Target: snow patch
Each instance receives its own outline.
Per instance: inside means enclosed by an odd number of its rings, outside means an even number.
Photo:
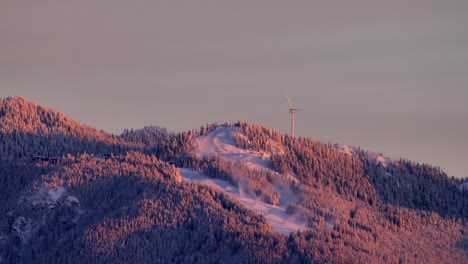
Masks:
[[[45,192],[43,187],[42,185],[38,192],[34,195],[29,197],[23,197],[19,200],[21,201],[25,201],[30,204],[34,206],[40,205],[42,204],[46,204],[53,207],[60,199],[66,193],[66,189],[67,188],[63,187],[52,188]]]
[[[381,163],[382,166],[386,168],[387,166],[387,159],[381,155],[379,155],[378,157],[377,155],[376,161],[377,163]]]
[[[58,188],[53,188],[49,189],[47,193],[48,195],[49,200],[55,203],[56,202],[60,199],[65,192],[67,190],[63,187],[56,187]]]
[[[258,152],[250,150],[241,149],[236,146],[235,135],[243,136],[239,131],[239,127],[233,127],[219,126],[207,134],[196,138],[194,143],[199,156],[220,156],[230,161],[239,161],[253,169],[262,170],[266,170],[273,171],[268,168],[268,163],[270,158],[270,154],[262,152]]]
[[[289,185],[289,181],[300,182],[296,175],[292,171],[285,175],[279,174],[278,172],[271,170],[268,166],[271,155],[267,152],[247,150],[237,147],[236,141],[236,137],[246,137],[240,131],[238,127],[219,126],[207,134],[196,138],[194,143],[197,153],[200,157],[207,156],[218,156],[232,162],[239,162],[252,169],[269,171],[278,176],[278,178],[273,184],[274,189],[281,195],[279,206],[275,206],[261,201],[256,197],[244,193],[242,188],[238,188],[227,181],[218,179],[211,178],[188,169],[181,169],[181,175],[183,179],[205,185],[220,189],[237,200],[246,207],[263,215],[271,225],[276,232],[287,235],[291,232],[308,229],[307,225],[293,216],[286,214],[285,210],[288,205],[298,202],[299,198],[294,194]],[[281,148],[272,143],[273,152],[277,153],[281,153]]]
[[[76,224],[85,212],[81,207],[77,198],[73,196],[67,196],[67,191],[65,187],[50,188],[45,192],[43,184],[40,189],[34,194],[20,197],[17,208],[8,213],[8,216],[14,218],[15,220],[11,226],[11,232],[8,236],[19,238],[23,245],[25,245],[32,240],[37,239],[38,231],[41,226],[54,224],[59,218],[62,224],[66,224],[71,226],[71,222]],[[62,208],[64,207],[68,208],[68,210],[56,211],[57,208]],[[0,242],[4,239],[0,238]]]
[[[78,204],[79,202],[78,198],[77,198],[73,196],[68,196],[66,199],[66,200],[69,204],[76,203]]]
[[[341,152],[342,152],[349,155],[353,155],[354,152],[352,148],[346,145],[342,144],[334,144],[334,147]]]
[[[231,162],[240,162],[251,169],[268,171],[276,175],[280,175],[278,172],[274,171],[268,167],[271,155],[268,153],[243,149],[236,146],[236,142],[235,137],[246,137],[240,132],[238,127],[219,126],[206,135],[198,137],[195,139],[194,143],[197,153],[200,157],[207,156],[209,157],[214,156],[219,156]],[[298,177],[291,170],[288,175],[284,175],[284,178],[299,183]],[[272,144],[272,148],[275,153],[281,153],[282,151],[280,147],[273,143]]]
[[[227,181],[208,177],[190,169],[180,169],[181,176],[185,180],[194,183],[206,185],[222,191],[234,198],[247,208],[263,215],[267,220],[275,231],[281,234],[288,235],[292,232],[309,229],[306,224],[298,220],[293,216],[287,214],[285,211],[286,206],[297,201],[296,197],[289,188],[287,189],[283,189],[281,194],[282,198],[279,206],[276,206],[265,203],[250,195],[244,193],[235,186]]]

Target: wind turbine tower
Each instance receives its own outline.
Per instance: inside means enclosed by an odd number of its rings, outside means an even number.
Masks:
[[[289,96],[287,96],[287,98],[289,106],[289,111],[291,114],[291,137],[294,137],[294,115],[296,111],[301,111],[301,109],[297,109],[292,106]]]

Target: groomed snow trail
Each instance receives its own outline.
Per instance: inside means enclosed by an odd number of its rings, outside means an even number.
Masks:
[[[206,185],[221,190],[237,200],[247,208],[263,215],[275,231],[281,234],[287,235],[291,232],[308,229],[305,223],[300,222],[296,218],[285,213],[285,207],[281,206],[275,206],[268,204],[256,199],[252,196],[241,193],[238,188],[227,181],[208,177],[192,170],[192,169],[181,168],[180,170],[182,178],[190,182]]]
[[[289,204],[298,202],[298,198],[289,187],[286,179],[298,181],[294,174],[291,173],[285,176],[277,174],[284,177],[284,181],[275,184],[275,190],[281,194],[280,206],[276,206],[265,203],[254,197],[243,193],[235,186],[230,183],[230,182],[202,175],[189,169],[180,169],[181,175],[185,180],[218,188],[236,199],[243,205],[252,210],[264,215],[275,231],[279,233],[287,235],[291,232],[308,229],[306,224],[285,213],[285,209]],[[207,134],[196,138],[194,142],[197,152],[200,157],[207,156],[219,156],[229,161],[238,161],[248,166],[249,168],[259,170],[267,170],[276,173],[267,167],[270,157],[268,153],[251,151],[236,147],[235,136],[242,136],[237,127],[233,127],[219,126]]]

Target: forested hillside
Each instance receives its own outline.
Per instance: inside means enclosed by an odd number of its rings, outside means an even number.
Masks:
[[[125,132],[117,136],[81,124],[64,115],[20,97],[0,99],[0,263],[464,263],[468,262],[468,189],[460,187],[467,180],[449,178],[440,168],[404,160],[394,160],[357,148],[344,148],[308,138],[294,138],[264,127],[243,122],[222,125],[212,124],[182,133],[173,133],[156,126]],[[304,230],[285,235],[277,233],[263,215],[248,209],[224,191],[182,179],[178,167],[184,167],[207,176],[225,180],[245,190],[247,195],[274,206],[286,204],[282,195],[287,188],[297,198],[287,203],[286,214],[307,226]],[[212,136],[213,131],[223,127],[238,147],[247,150],[240,155],[257,155],[269,160],[265,168],[232,160],[225,156],[202,156],[194,142],[201,137]],[[31,158],[37,155],[58,156],[58,164],[45,160],[32,162]]]
[[[415,163],[404,159],[383,161],[379,160],[380,155],[354,147],[351,154],[343,151],[331,144],[324,143],[308,138],[293,138],[259,126],[241,122],[240,126],[246,136],[244,140],[240,140],[238,144],[247,148],[272,152],[270,166],[277,171],[284,173],[291,171],[296,175],[303,185],[331,191],[348,200],[358,199],[366,202],[370,205],[383,204],[391,204],[401,207],[405,207],[436,212],[443,216],[448,215],[468,219],[468,194],[461,188],[457,188],[463,183],[462,179],[449,178],[439,167]],[[273,142],[284,147],[281,153],[274,151],[271,147]]]
[[[87,155],[66,158],[61,166],[41,175],[33,165],[28,173],[37,175],[17,199],[8,203],[2,203],[2,212],[8,212],[0,227],[2,238],[0,250],[3,261],[10,263],[51,263],[52,259],[55,263],[123,263],[134,262],[141,263],[162,262],[202,263],[225,262],[238,263],[266,261],[272,263],[287,259],[288,255],[285,238],[274,233],[262,217],[241,207],[224,194],[205,187],[181,182],[177,169],[153,157],[134,152],[103,161],[94,159]]]
[[[0,156],[2,160],[9,161],[17,161],[20,159],[29,160],[34,155],[63,156],[61,155],[84,153],[82,152],[103,154],[106,153],[124,153],[131,149],[138,149],[142,147],[142,143],[137,143],[123,140],[116,136],[79,123],[63,114],[29,101],[22,97],[10,97],[0,101]]]
[[[241,122],[239,125],[245,135],[238,143],[242,147],[271,152],[270,167],[283,173],[293,172],[302,184],[292,183],[302,200],[297,204],[289,207],[290,214],[298,214],[313,226],[333,229],[335,243],[340,240],[345,244],[355,244],[354,250],[381,253],[392,247],[394,251],[399,253],[403,262],[423,262],[422,254],[407,255],[408,252],[422,252],[430,262],[437,258],[433,254],[447,254],[436,249],[442,241],[464,251],[466,257],[468,206],[468,192],[458,187],[463,181],[449,177],[439,168],[424,164],[419,164],[405,160],[388,160],[385,164],[380,161],[377,154],[356,148],[349,153],[332,145],[306,138],[292,138],[263,127]],[[450,256],[440,262],[457,263]],[[458,235],[458,241],[449,242],[452,235]],[[274,150],[274,145],[283,145],[282,151]]]

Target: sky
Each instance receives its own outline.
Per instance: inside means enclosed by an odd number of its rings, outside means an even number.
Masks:
[[[83,123],[117,134],[128,128],[141,128],[148,125],[159,125],[173,131],[181,131],[199,127],[206,123],[243,120],[267,126],[283,132],[289,132],[290,125],[286,95],[290,96],[294,106],[304,110],[296,113],[296,135],[315,138],[322,141],[357,146],[396,158],[404,158],[439,166],[451,176],[468,177],[468,0],[422,0],[288,1],[266,0],[206,1],[82,0],[78,1],[22,0],[0,0],[0,97],[21,96],[64,113]]]

